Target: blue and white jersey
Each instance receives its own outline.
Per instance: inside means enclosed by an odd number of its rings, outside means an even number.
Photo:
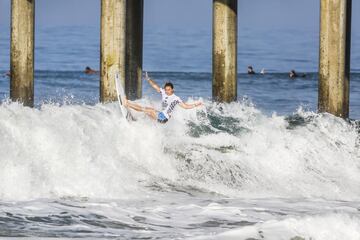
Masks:
[[[182,101],[179,97],[174,94],[170,95],[170,96],[166,94],[164,89],[162,88],[160,88],[160,92],[162,95],[162,111],[168,120],[170,118],[172,113],[174,109],[177,104],[182,103]]]

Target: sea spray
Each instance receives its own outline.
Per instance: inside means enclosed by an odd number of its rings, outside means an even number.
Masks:
[[[360,166],[358,141],[359,135],[356,125],[330,115],[300,112],[288,117],[275,115],[267,116],[253,106],[246,103],[218,104],[207,102],[202,109],[186,111],[179,108],[167,125],[160,125],[141,114],[136,114],[138,120],[127,126],[122,122],[117,104],[79,105],[59,105],[45,104],[37,109],[27,108],[15,103],[5,103],[0,106],[0,148],[2,155],[0,161],[0,195],[2,199],[23,199],[69,197],[109,198],[131,198],[144,194],[150,194],[156,185],[158,190],[165,191],[196,189],[206,192],[212,192],[231,197],[315,197],[347,200],[358,199],[360,195]],[[298,124],[290,118],[303,119]]]

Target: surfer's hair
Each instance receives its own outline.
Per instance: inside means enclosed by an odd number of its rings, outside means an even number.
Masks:
[[[164,86],[164,90],[166,87],[171,87],[171,89],[174,89],[174,87],[172,83],[170,82],[166,82]]]

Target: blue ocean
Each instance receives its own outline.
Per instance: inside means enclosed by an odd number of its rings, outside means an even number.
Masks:
[[[214,103],[211,99],[212,38],[210,29],[195,29],[159,28],[145,29],[143,67],[155,81],[161,85],[169,81],[174,82],[176,94],[186,101],[203,101],[204,107],[190,110],[176,109],[172,119],[165,125],[156,124],[141,113],[133,113],[137,121],[128,124],[123,120],[117,103],[99,104],[99,74],[87,75],[83,72],[86,66],[99,70],[100,31],[98,27],[36,27],[35,54],[35,108],[28,108],[9,100],[9,78],[5,75],[9,68],[9,28],[0,27],[0,237],[32,238],[143,239],[294,239],[360,239],[360,37],[358,31],[353,34],[351,65],[350,120],[345,120],[326,114],[317,114],[318,64],[318,32],[308,30],[264,29],[239,28],[238,53],[238,101],[230,104]],[[143,81],[143,98],[136,101],[147,106],[160,107],[160,96]],[[290,79],[288,73],[293,69],[305,77]],[[258,74],[249,75],[245,72],[250,64]],[[266,74],[259,74],[263,68]]]
[[[304,30],[279,32],[272,30],[254,30],[246,29],[239,29],[238,58],[238,92],[239,100],[248,100],[258,108],[265,113],[291,114],[297,111],[300,107],[310,111],[316,111],[317,103],[318,33]],[[37,29],[36,36],[35,65],[35,101],[38,106],[44,103],[78,103],[95,104],[99,102],[99,75],[89,76],[83,73],[86,66],[98,70],[100,61],[99,56],[99,29],[95,27],[55,27]],[[170,81],[175,84],[177,93],[185,99],[192,97],[201,97],[205,99],[211,99],[212,42],[211,29],[198,30],[164,29],[151,30],[144,33],[144,69],[160,84]],[[351,75],[351,111],[350,118],[360,119],[360,49],[359,36],[353,36]],[[0,85],[0,93],[3,100],[9,97],[9,80],[5,74],[9,68],[9,29],[4,29],[0,41],[0,48],[3,52],[0,56],[0,68],[2,73]],[[144,82],[143,96],[151,98],[156,97],[148,85]],[[300,75],[307,74],[305,78],[290,79],[287,74],[294,68]],[[264,69],[267,74],[246,75],[248,65],[252,65],[257,73]]]

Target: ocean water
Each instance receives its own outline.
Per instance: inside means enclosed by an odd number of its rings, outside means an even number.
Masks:
[[[238,103],[218,104],[211,101],[211,37],[209,29],[192,32],[175,29],[145,29],[144,42],[144,67],[160,85],[169,80],[175,84],[177,94],[187,101],[203,100],[204,106],[195,110],[176,109],[173,117],[165,126],[154,123],[142,114],[133,113],[137,120],[128,124],[122,119],[117,103],[99,104],[99,75],[86,75],[81,71],[88,65],[98,70],[99,58],[99,32],[97,28],[81,27],[37,28],[36,43],[35,108],[31,109],[9,101],[9,80],[3,73],[0,78],[0,237],[32,238],[141,239],[264,239],[272,240],[309,239],[360,239],[360,111],[360,54],[357,34],[353,38],[351,88],[351,120],[343,120],[330,115],[317,113],[317,33],[304,30],[275,32],[266,30],[241,29],[239,41]],[[5,73],[9,67],[9,40],[8,29],[1,28],[0,41],[0,72]],[[143,98],[137,102],[149,106],[160,107],[159,97],[144,81]],[[245,70],[250,63],[259,72],[263,67],[268,71],[265,75],[246,75]],[[287,72],[293,68],[307,75],[303,78],[288,79]]]

